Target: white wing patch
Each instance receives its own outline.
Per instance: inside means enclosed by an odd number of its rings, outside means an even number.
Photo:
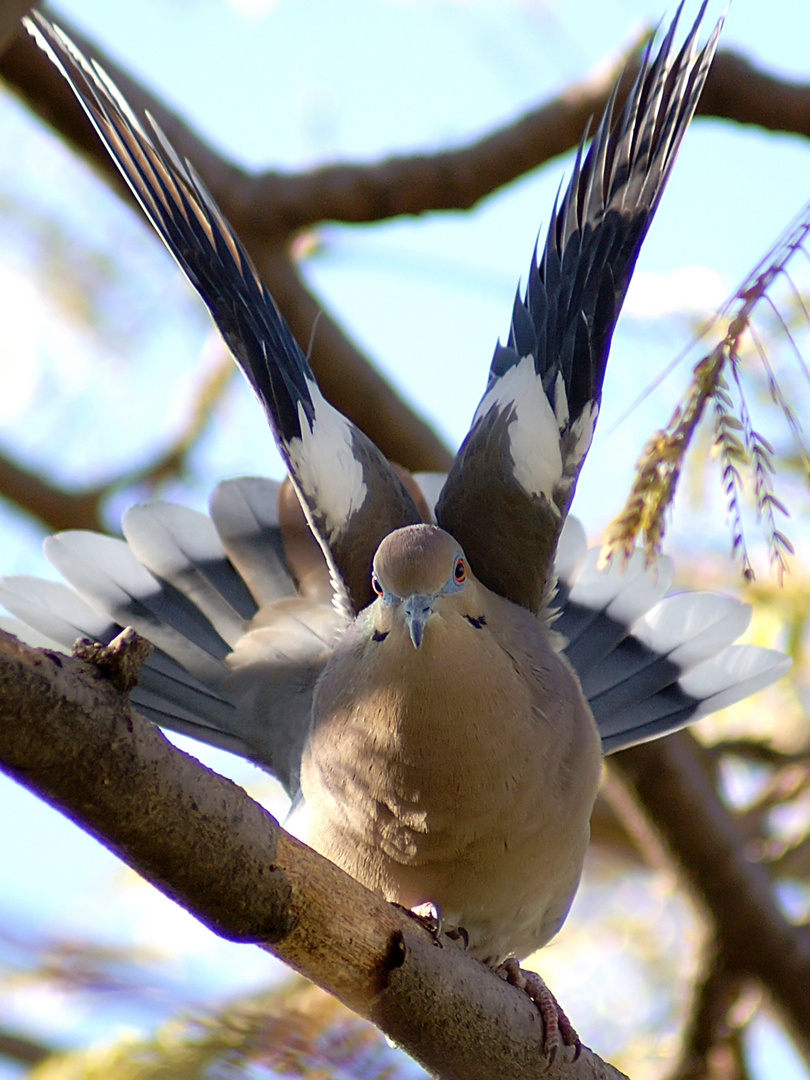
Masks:
[[[570,474],[576,471],[588,451],[592,441],[599,412],[599,407],[596,401],[590,401],[570,429],[574,436],[574,444],[569,450],[565,460],[566,470]]]
[[[364,503],[367,493],[362,464],[354,455],[353,436],[353,425],[326,401],[315,383],[307,380],[315,414],[311,429],[302,404],[298,403],[298,414],[302,437],[290,439],[287,447],[291,472],[305,495],[315,503],[324,516],[327,533],[325,539],[330,543],[343,530],[350,515]]]
[[[473,426],[495,408],[499,411],[512,410],[514,414],[508,429],[510,455],[513,463],[515,478],[527,494],[534,497],[544,495],[550,500],[563,475],[563,463],[560,445],[560,431],[567,425],[569,414],[564,382],[559,375],[554,386],[555,407],[553,411],[535,369],[533,356],[527,355],[502,375],[482,398],[473,419]]]
[[[560,432],[564,429],[568,423],[569,419],[569,411],[565,383],[562,372],[558,372],[555,382],[554,389],[554,411]]]

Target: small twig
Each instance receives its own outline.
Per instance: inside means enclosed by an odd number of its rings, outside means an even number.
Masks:
[[[155,485],[183,473],[190,450],[194,448],[212,421],[214,409],[221,399],[226,388],[237,370],[235,363],[217,335],[212,335],[203,351],[213,355],[193,393],[186,421],[182,429],[169,446],[162,450],[159,456],[151,462],[116,478],[108,483],[108,492],[139,484]]]
[[[735,756],[754,763],[771,765],[779,768],[796,764],[806,764],[810,758],[810,748],[793,753],[786,753],[765,742],[745,739],[727,739],[706,748],[706,754],[717,760],[721,759],[727,756]]]

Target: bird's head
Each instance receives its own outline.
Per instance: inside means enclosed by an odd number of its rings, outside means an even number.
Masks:
[[[373,562],[372,585],[375,593],[380,616],[389,623],[398,618],[404,621],[414,647],[419,648],[422,642],[425,625],[431,615],[448,602],[455,607],[467,591],[474,587],[474,579],[461,546],[450,534],[433,525],[418,524],[396,530],[384,539],[378,549]]]

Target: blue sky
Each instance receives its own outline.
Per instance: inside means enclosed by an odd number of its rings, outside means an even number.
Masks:
[[[659,0],[570,0],[558,3],[367,0],[338,5],[322,0],[187,0],[108,3],[80,0],[55,5],[162,96],[218,147],[246,167],[293,169],[333,160],[364,160],[461,144],[514,117],[621,50],[641,28],[671,14]],[[38,250],[13,223],[0,234],[0,272],[9,303],[6,346],[0,357],[7,396],[0,408],[0,435],[25,461],[50,465],[66,482],[92,481],[146,457],[183,422],[183,405],[209,332],[206,316],[138,220],[34,126],[14,102],[2,99],[0,125],[19,153],[0,170],[0,194],[58,218],[66,242],[83,271],[44,299],[45,274],[30,271]],[[304,270],[316,294],[452,445],[462,438],[483,389],[494,342],[506,332],[514,292],[570,159],[556,161],[465,214],[433,214],[367,227],[324,226]],[[690,320],[712,308],[741,281],[808,197],[807,141],[699,120],[690,131],[645,248],[614,345],[596,442],[580,483],[575,509],[594,537],[621,505],[643,437],[666,420],[690,369],[684,363],[621,425],[615,421],[688,341]],[[260,983],[267,971],[267,958],[216,942],[168,904],[130,881],[104,849],[8,782],[0,788],[0,813],[15,826],[1,839],[4,861],[16,871],[0,882],[0,924],[25,912],[30,929],[95,929],[99,897],[116,916],[104,930],[114,939],[139,941],[156,932],[162,948],[183,940],[178,977],[192,996],[233,989],[232,971]],[[170,493],[201,507],[215,478],[244,472],[280,473],[280,465],[260,415],[247,391],[237,385],[194,458],[195,475]],[[721,40],[776,73],[808,79],[806,0],[735,0]],[[684,507],[673,522],[673,542],[686,551],[727,552],[728,538],[718,489],[703,508]],[[3,572],[48,572],[39,553],[40,529],[2,509]],[[59,1031],[70,1040],[98,1028],[63,1001]],[[792,535],[806,545],[804,494],[794,492]],[[84,273],[101,317],[101,329],[80,311]],[[263,796],[271,797],[267,781],[236,767]],[[110,507],[111,524],[136,493],[127,492]],[[19,1001],[22,1020],[42,1012],[41,1003]]]

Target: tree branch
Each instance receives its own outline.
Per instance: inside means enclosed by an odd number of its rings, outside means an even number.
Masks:
[[[723,805],[711,781],[709,763],[701,761],[701,747],[687,731],[624,751],[611,759],[655,823],[687,879],[712,918],[716,940],[727,970],[756,977],[782,1012],[805,1055],[810,1053],[810,928],[791,925],[778,908],[766,868],[745,857],[745,838],[728,809]]]
[[[4,51],[19,33],[20,21],[24,16],[28,14],[34,5],[31,0],[4,0],[0,7],[0,54]]]
[[[624,71],[615,109],[620,109],[639,70],[638,56],[633,54],[581,81],[571,84],[564,92],[478,140],[449,151],[393,157],[372,165],[347,164],[332,165],[283,177],[269,170],[255,177],[257,184],[268,187],[260,201],[260,217],[251,214],[251,227],[268,235],[281,223],[291,232],[329,220],[344,222],[370,222],[440,210],[466,210],[513,181],[578,145],[588,122],[601,115],[620,70]],[[716,56],[697,110],[699,114],[810,137],[810,86],[774,77],[733,52],[723,51]]]
[[[738,973],[730,971],[725,965],[724,958],[713,941],[705,951],[703,970],[698,984],[695,989],[678,1062],[668,1080],[706,1080],[713,1075],[710,1063],[713,1052],[729,1040],[732,1030],[729,1016],[743,989],[745,978]]]
[[[40,1064],[53,1054],[53,1050],[37,1042],[17,1035],[0,1028],[0,1057],[28,1066],[35,1066]]]
[[[182,471],[189,451],[210,421],[212,408],[237,369],[220,338],[216,334],[213,361],[203,373],[190,402],[188,419],[177,437],[148,462],[109,479],[102,485],[78,491],[67,491],[42,479],[39,475],[17,463],[11,457],[0,454],[0,493],[38,518],[48,529],[56,531],[75,528],[105,531],[101,515],[101,507],[105,499],[119,487],[137,484],[155,484]]]
[[[810,138],[810,84],[779,78],[759,68],[745,57],[730,51],[724,50],[717,53],[698,105],[697,113],[704,116],[730,120],[736,123],[755,125],[769,131],[794,134]]]
[[[91,663],[23,645],[9,634],[0,633],[0,765],[8,774],[55,806],[221,937],[263,947],[315,981],[379,1027],[435,1075],[451,1080],[535,1079],[544,1066],[541,1050],[544,1029],[538,1011],[527,997],[445,938],[441,948],[413,918],[389,905],[282,830],[274,819],[239,788],[170,744],[159,730],[132,711],[127,698]],[[619,1080],[621,1074],[585,1049],[576,1063],[554,1062],[544,1076]]]
[[[0,495],[18,504],[27,512],[36,516],[50,528],[57,531],[68,528],[103,529],[99,512],[100,503],[107,490],[98,488],[75,492],[70,492],[48,482],[8,457],[0,455]]]

